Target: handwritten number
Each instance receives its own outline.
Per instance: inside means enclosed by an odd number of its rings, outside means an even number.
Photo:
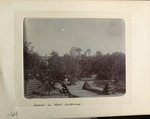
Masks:
[[[17,118],[17,112],[12,112],[9,114],[7,114],[7,116],[14,117],[16,116]]]

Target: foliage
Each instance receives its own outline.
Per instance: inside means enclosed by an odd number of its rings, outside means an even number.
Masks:
[[[30,45],[32,44],[31,43],[26,41],[24,41],[24,63],[25,75],[25,79],[28,79],[29,74],[32,75],[30,74],[35,75],[36,75],[37,72],[39,72],[40,67],[42,64],[40,62],[40,58],[38,57],[40,57],[38,53],[39,52],[34,52],[34,49],[33,51],[34,47]]]
[[[122,79],[122,76],[125,77],[125,55],[122,53],[116,52],[110,55],[110,54],[105,55],[101,58],[101,62],[98,62],[98,66],[102,68],[99,68],[97,78],[100,80],[113,80],[117,81]]]
[[[43,60],[42,61],[42,56],[41,56],[36,52],[34,51],[34,47],[31,46],[31,43],[25,41],[24,44],[24,59],[25,79],[28,79],[28,74],[30,73],[35,76],[36,74],[40,74],[39,79],[40,80],[44,82],[44,80],[48,82],[48,87],[52,87],[52,85],[56,84],[53,82],[61,81],[63,80],[65,75],[68,75],[68,78],[72,84],[76,81],[80,80],[81,77],[89,77],[94,74],[97,75],[96,79],[98,80],[96,81],[105,80],[115,80],[113,81],[125,80],[125,54],[120,52],[116,52],[111,54],[104,54],[100,51],[97,51],[94,56],[91,53],[91,49],[87,49],[84,53],[82,53],[82,49],[77,47],[72,47],[69,53],[70,54],[64,54],[63,56],[59,56],[59,55],[56,51],[52,51],[49,56],[45,56]],[[44,71],[48,71],[48,73],[44,73]],[[45,77],[47,76],[48,78]]]

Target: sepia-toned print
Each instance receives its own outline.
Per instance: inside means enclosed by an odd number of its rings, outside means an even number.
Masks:
[[[36,18],[24,18],[23,35],[23,39],[24,73],[24,93],[25,97],[30,99],[35,98],[65,98],[100,97],[107,97],[122,96],[126,91],[126,78],[125,45],[125,23],[123,19],[103,18],[44,18],[40,19]]]

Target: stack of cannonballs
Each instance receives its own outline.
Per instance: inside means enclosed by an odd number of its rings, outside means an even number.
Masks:
[[[82,88],[83,89],[87,89],[91,88],[87,81],[86,80]]]
[[[104,88],[103,91],[103,93],[108,95],[113,94],[116,92],[114,90],[110,83],[107,83]]]
[[[63,84],[62,83],[62,88],[61,93],[65,94],[66,95],[70,95],[69,89],[68,89],[67,85]]]

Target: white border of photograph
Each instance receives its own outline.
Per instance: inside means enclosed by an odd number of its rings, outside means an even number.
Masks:
[[[132,74],[131,67],[131,51],[130,28],[131,24],[130,19],[130,15],[129,13],[119,12],[66,12],[54,12],[44,11],[46,12],[38,11],[15,11],[15,30],[14,28],[15,34],[15,56],[14,54],[15,60],[15,78],[14,76],[15,82],[15,92],[16,102],[16,106],[20,107],[25,106],[30,107],[34,107],[35,104],[54,105],[57,103],[63,105],[61,106],[65,106],[65,104],[71,104],[83,106],[91,105],[108,104],[128,104],[132,102],[132,88],[131,84],[132,80],[131,75]],[[24,18],[29,18],[27,17],[36,18],[85,18],[120,18],[124,20],[125,24],[125,47],[126,53],[125,51],[126,57],[126,92],[123,96],[107,97],[101,97],[83,98],[74,98],[68,99],[70,98],[54,99],[26,99],[24,96],[24,80],[23,61],[23,22]]]

